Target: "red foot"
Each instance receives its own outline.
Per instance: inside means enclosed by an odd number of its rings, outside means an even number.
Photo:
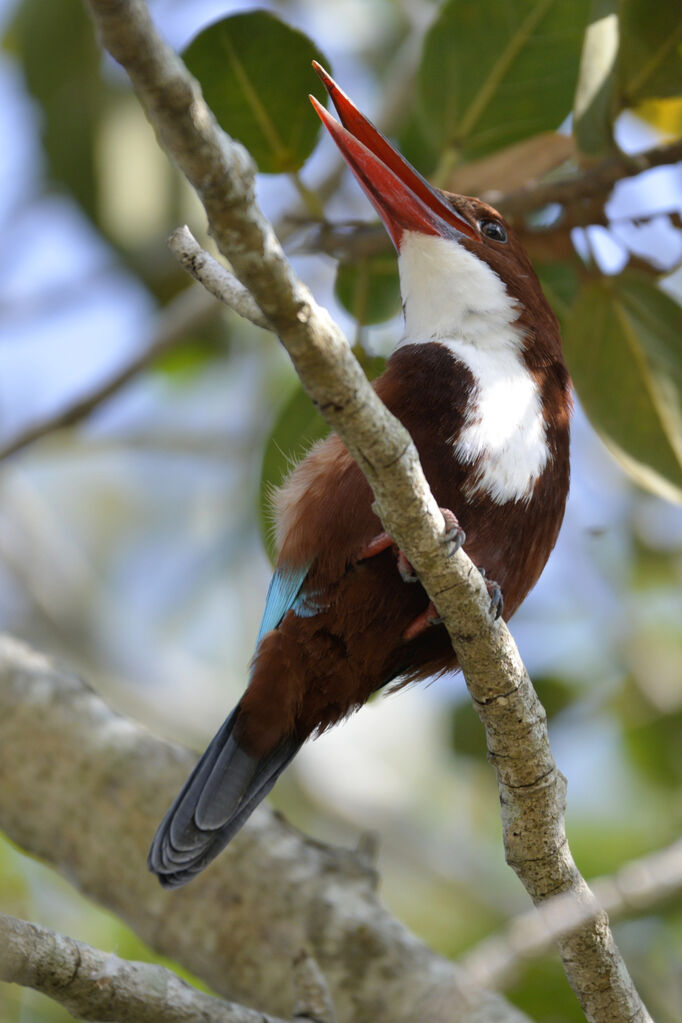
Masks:
[[[441,624],[442,620],[439,616],[433,602],[430,602],[426,609],[412,621],[403,634],[402,638],[406,642],[416,637],[431,627]]]
[[[409,583],[418,582],[417,576],[408,560],[401,550],[398,549],[393,540],[385,531],[371,540],[355,557],[356,562],[362,561],[381,553],[389,547],[396,546],[396,557],[398,570],[404,582]]]
[[[386,532],[382,532],[375,537],[356,555],[355,560],[360,561],[365,560],[378,554],[390,547],[394,545],[394,541]]]
[[[465,535],[452,511],[446,508],[439,508],[446,524],[443,538],[446,543],[453,543],[454,547],[451,553],[455,553],[465,541]],[[396,546],[392,537],[387,532],[382,532],[372,539],[356,556],[356,562],[362,561],[381,553],[389,547]],[[401,550],[397,549],[397,568],[404,581],[409,583],[417,581],[417,576],[407,558]]]

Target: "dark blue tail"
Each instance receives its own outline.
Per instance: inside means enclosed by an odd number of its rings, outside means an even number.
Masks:
[[[229,716],[213,739],[158,828],[150,849],[148,860],[149,869],[157,874],[162,885],[167,888],[180,887],[201,871],[215,858],[242,826],[256,807],[271,789],[280,774],[296,754],[302,743],[293,737],[284,740],[268,754],[260,758],[248,754],[241,749],[232,733],[239,711],[239,705]]]

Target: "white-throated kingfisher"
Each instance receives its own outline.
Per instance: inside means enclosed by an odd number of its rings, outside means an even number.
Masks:
[[[421,177],[362,114],[322,68],[316,66],[340,117],[340,124],[311,96],[313,105],[385,225],[397,249],[405,331],[375,387],[378,395],[412,435],[433,494],[445,513],[449,543],[460,543],[490,581],[491,613],[500,613],[503,592],[505,619],[512,615],[538,578],[557,539],[569,486],[570,381],[561,350],[559,328],[521,243],[496,210],[480,200],[437,190]],[[457,656],[431,602],[373,513],[371,489],[339,437],[334,434],[314,446],[273,497],[278,554],[245,693],[212,741],[157,830],[149,855],[149,866],[169,889],[185,883],[211,862],[237,832],[308,737],[336,723],[388,683],[415,681],[457,667]]]

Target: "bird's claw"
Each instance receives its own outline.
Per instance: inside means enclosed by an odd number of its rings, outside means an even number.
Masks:
[[[403,550],[398,550],[397,561],[397,567],[403,582],[410,584],[417,583],[418,581],[418,577],[409,561],[402,551]]]
[[[487,578],[485,568],[479,567],[478,570],[482,577],[486,585],[490,599],[489,613],[492,615],[493,621],[497,621],[502,615],[504,607],[504,599],[502,590],[498,583]]]
[[[418,582],[418,577],[407,557],[395,544],[393,539],[387,532],[382,532],[375,537],[355,555],[354,561],[357,563],[380,554],[388,548],[394,546],[397,551],[396,560],[399,573],[404,582],[410,584]],[[442,538],[442,542],[450,545],[449,556],[453,556],[465,542],[466,537],[453,512],[446,508],[440,508],[445,524],[445,528]]]
[[[453,512],[449,509],[445,508],[440,508],[445,524],[445,531],[443,537],[443,542],[453,545],[448,556],[452,556],[462,547],[466,540],[466,535]]]

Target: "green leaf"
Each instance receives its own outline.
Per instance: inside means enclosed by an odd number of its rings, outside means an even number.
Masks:
[[[618,12],[621,0],[592,0],[590,23],[585,34],[573,110],[573,134],[580,151],[592,157],[600,157],[606,155],[614,148],[613,125],[616,109],[616,98],[619,43],[619,23]]]
[[[458,754],[477,760],[485,761],[487,757],[487,747],[484,729],[469,699],[466,699],[456,705],[452,711],[450,736],[453,750]]]
[[[575,300],[579,287],[579,277],[577,269],[574,263],[558,260],[551,262],[535,263],[535,269],[546,297],[563,326],[567,315]]]
[[[613,706],[616,716],[620,721],[625,747],[633,764],[654,785],[678,787],[682,781],[682,760],[679,755],[682,720],[678,687],[679,669],[682,658],[682,639],[677,628],[665,628],[660,622],[648,627],[642,644],[638,630],[630,636],[626,655],[635,672],[625,679],[620,690],[615,696]],[[657,674],[660,669],[669,682],[660,687]],[[651,686],[651,676],[656,678],[656,686]]]
[[[401,307],[401,299],[399,277],[395,256],[389,252],[366,258],[352,264],[339,264],[335,285],[335,294],[339,301],[350,314],[362,325],[374,324],[385,321],[398,313]]]
[[[644,274],[629,270],[616,277],[602,277],[584,288],[568,318],[564,342],[566,357],[580,399],[590,420],[616,458],[640,485],[671,500],[682,500],[682,319],[682,309]]]
[[[515,1005],[531,1019],[547,1021],[545,1023],[584,1023],[585,1018],[578,1002],[566,981],[562,966],[555,955],[527,962],[508,989],[508,995]]]
[[[104,107],[108,90],[101,77],[101,54],[93,30],[92,22],[81,3],[46,3],[42,0],[23,0],[4,43],[6,49],[16,49],[21,53],[28,90],[40,105],[42,116],[42,139],[51,181],[67,188],[91,219],[97,221],[97,192],[95,162],[95,138],[98,119]]]
[[[172,379],[177,383],[184,383],[195,378],[205,371],[210,365],[226,357],[230,349],[229,336],[222,321],[205,326],[201,334],[191,335],[156,360],[153,367],[155,371]]]
[[[183,53],[187,66],[201,84],[205,98],[222,126],[229,134],[243,143],[255,159],[260,171],[268,173],[294,172],[300,168],[314,148],[320,123],[307,98],[310,91],[322,102],[326,102],[326,90],[310,66],[314,58],[328,68],[329,62],[307,36],[287,25],[274,15],[265,11],[253,11],[227,17],[211,25],[196,36]]]
[[[533,683],[541,703],[545,709],[550,720],[574,703],[578,696],[575,687],[563,678],[548,675],[534,678]]]
[[[624,728],[624,737],[627,750],[633,763],[649,780],[655,784],[677,788],[682,784],[682,760],[680,756],[680,737],[682,733],[682,712],[678,711],[669,715],[662,715],[646,721],[634,722]]]
[[[402,124],[398,138],[398,147],[403,157],[419,169],[420,173],[428,178],[434,175],[438,167],[439,157],[439,151],[432,143],[424,128],[423,119],[418,111],[413,110]]]
[[[420,104],[425,127],[438,147],[454,147],[462,156],[471,159],[548,129],[557,128],[571,110],[583,33],[587,18],[587,0],[568,3],[563,0],[485,0],[448,0],[427,35],[419,75]]]
[[[652,3],[648,0],[622,0],[620,20],[621,24],[621,43],[619,57],[619,71],[622,106],[631,106],[644,99],[676,96],[682,94],[682,8],[679,3],[669,2]]]
[[[270,500],[273,490],[281,485],[295,463],[304,455],[314,442],[327,435],[329,428],[300,384],[296,383],[293,392],[281,409],[267,443],[262,464],[259,503],[260,524],[264,543],[269,557],[273,562],[275,553]]]

